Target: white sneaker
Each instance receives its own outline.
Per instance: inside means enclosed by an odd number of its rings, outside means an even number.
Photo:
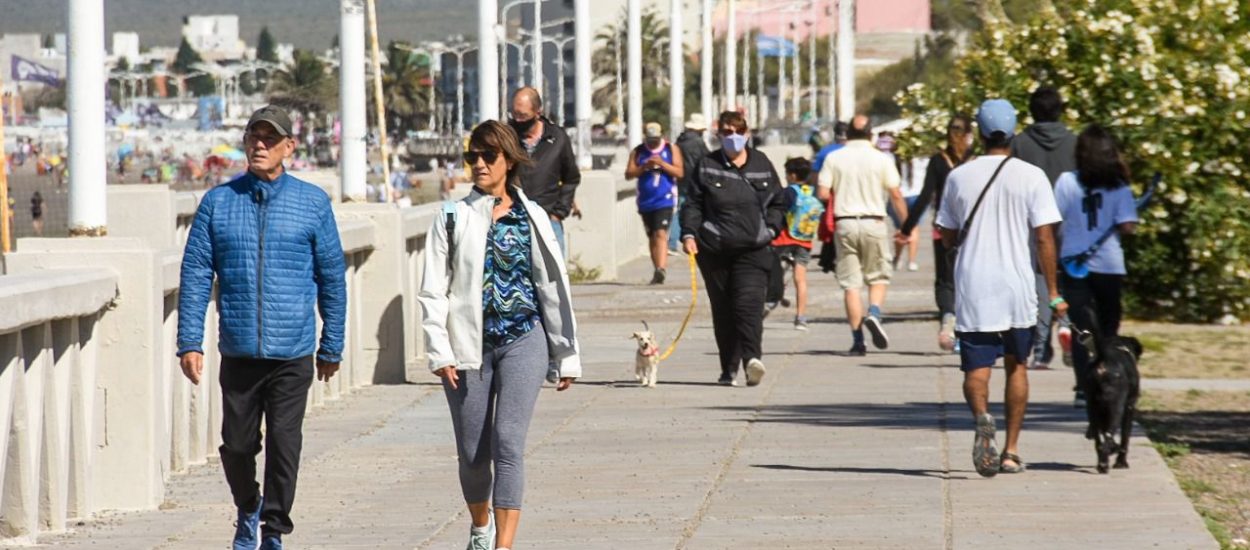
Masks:
[[[916,272],[919,268],[918,263],[914,262],[910,262],[907,267],[908,271],[912,272]]]
[[[956,319],[953,314],[945,314],[942,319],[938,336],[939,347],[945,351],[953,351],[956,345],[955,336],[955,323]]]
[[[766,372],[766,368],[760,359],[756,358],[752,358],[748,362],[745,369],[746,375],[746,386],[758,386]]]
[[[495,550],[495,525],[492,512],[489,523],[483,530],[476,527],[471,527],[469,541],[466,550]]]

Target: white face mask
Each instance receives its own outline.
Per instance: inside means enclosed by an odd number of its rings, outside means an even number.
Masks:
[[[722,148],[726,155],[730,157],[735,157],[746,148],[747,138],[745,135],[735,133],[724,136],[721,139]]]

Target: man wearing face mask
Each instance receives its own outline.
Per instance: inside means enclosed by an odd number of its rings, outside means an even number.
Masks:
[[[722,148],[709,154],[690,169],[689,193],[681,210],[681,232],[686,253],[695,255],[704,279],[713,318],[713,326],[720,359],[721,375],[718,381],[721,385],[737,386],[736,377],[740,365],[745,366],[747,386],[758,386],[765,372],[761,349],[763,312],[770,270],[775,259],[768,247],[784,226],[786,205],[781,182],[770,160],[760,151],[747,149],[748,127],[741,113],[726,111],[720,115],[718,133]]]
[[[542,100],[536,89],[529,87],[523,87],[515,92],[512,99],[512,109],[509,124],[516,132],[532,162],[528,167],[521,167],[519,175],[522,189],[529,198],[537,203],[548,213],[560,247],[567,250],[562,222],[572,212],[576,188],[580,181],[580,173],[568,138],[564,131],[544,116]]]

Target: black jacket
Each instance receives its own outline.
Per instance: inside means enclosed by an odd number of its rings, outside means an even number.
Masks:
[[[971,150],[967,151],[964,158],[960,159],[953,151],[948,148],[943,152],[936,153],[930,158],[921,192],[913,206],[908,208],[908,217],[899,229],[903,234],[910,234],[923,216],[930,204],[934,205],[935,209],[939,209],[941,204],[943,192],[947,177],[954,168],[959,166],[971,159]],[[954,164],[953,168],[948,162],[947,158]]]
[[[766,247],[784,227],[785,199],[781,182],[770,160],[760,151],[749,148],[747,162],[740,168],[734,166],[719,150],[708,154],[699,162],[690,182],[688,195],[681,211],[681,223],[682,237],[694,236],[702,252],[737,254]]]
[[[1062,173],[1075,170],[1075,149],[1077,137],[1060,122],[1034,123],[1018,136],[1012,140],[1011,147],[1014,156],[1043,169],[1053,186]]]
[[[708,150],[701,131],[685,130],[678,137],[676,143],[682,154],[684,166],[685,176],[679,180],[679,192],[682,197],[688,194],[689,183],[692,179],[700,161],[708,155]]]
[[[519,177],[523,191],[532,200],[538,203],[547,213],[562,219],[567,218],[572,209],[576,188],[580,182],[580,172],[568,138],[564,131],[546,117],[542,117],[543,133],[531,157],[533,164],[528,167],[522,167],[519,172]]]

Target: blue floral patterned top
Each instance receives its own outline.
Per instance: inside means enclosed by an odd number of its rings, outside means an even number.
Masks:
[[[507,213],[491,225],[488,236],[486,251],[483,292],[484,321],[484,345],[488,348],[497,348],[511,343],[538,326],[541,321],[532,277],[532,232],[527,211],[522,203],[514,197],[513,205]]]

